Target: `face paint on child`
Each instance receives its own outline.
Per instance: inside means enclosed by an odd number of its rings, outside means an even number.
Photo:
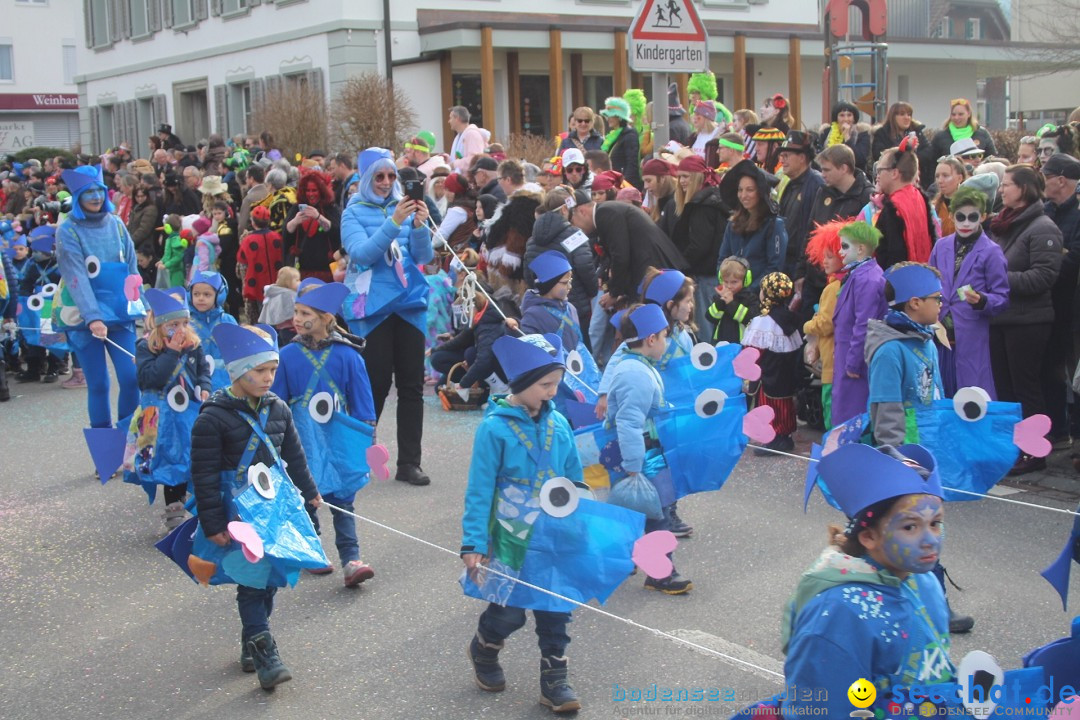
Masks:
[[[853,241],[843,237],[841,237],[841,256],[845,265],[855,263],[860,259],[858,249],[860,246]]]
[[[896,569],[911,573],[925,573],[933,569],[940,555],[944,523],[943,518],[943,504],[941,498],[925,494],[907,495],[897,503],[882,530],[883,553],[889,565]]]
[[[953,217],[956,234],[961,237],[968,237],[981,231],[981,223],[982,217],[977,207],[973,206],[965,206],[957,209],[953,214]]]

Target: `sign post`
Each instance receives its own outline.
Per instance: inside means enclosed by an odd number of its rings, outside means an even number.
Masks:
[[[691,0],[643,0],[631,25],[628,37],[629,66],[635,71],[652,73],[653,127],[653,148],[657,153],[669,140],[667,102],[668,72],[701,72],[709,69],[709,56],[705,29]]]

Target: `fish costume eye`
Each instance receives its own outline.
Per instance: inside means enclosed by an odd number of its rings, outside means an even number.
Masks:
[[[698,370],[706,370],[710,369],[716,364],[717,358],[717,352],[715,347],[708,343],[699,343],[692,348],[690,355],[693,366]]]
[[[317,422],[321,424],[325,424],[330,421],[335,410],[335,403],[334,398],[329,392],[324,391],[314,394],[309,402],[308,409],[310,416]]]
[[[91,255],[86,257],[84,261],[87,275],[90,279],[96,278],[100,274],[101,268],[101,262],[96,256]]]
[[[28,309],[35,312],[40,312],[44,307],[44,299],[41,294],[34,294],[27,299],[26,304]]]
[[[576,350],[571,350],[566,357],[566,367],[568,371],[575,375],[579,375],[583,373],[585,369],[584,362],[580,353]]]
[[[986,416],[991,398],[983,388],[972,386],[959,389],[954,396],[953,401],[954,410],[961,419],[970,422],[977,422]]]
[[[579,498],[578,489],[570,480],[564,477],[558,477],[547,480],[541,488],[539,497],[541,509],[549,515],[559,518],[569,516],[577,509]]]
[[[179,413],[184,412],[189,408],[190,400],[188,393],[184,387],[177,385],[168,392],[167,397],[168,404],[171,409]]]
[[[723,409],[727,396],[723,391],[715,388],[710,388],[701,392],[695,400],[695,411],[698,416],[702,418],[710,418],[719,414]]]

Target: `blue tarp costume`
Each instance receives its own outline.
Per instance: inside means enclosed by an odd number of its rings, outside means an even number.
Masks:
[[[208,359],[212,375],[212,391],[219,390],[231,384],[220,350],[212,335],[212,328],[221,323],[236,324],[236,319],[224,311],[223,306],[229,291],[228,284],[218,272],[197,272],[192,276],[191,288],[198,283],[209,284],[216,292],[216,305],[206,312],[198,311],[190,301],[192,288],[188,291],[191,325],[200,338],[202,348]]]

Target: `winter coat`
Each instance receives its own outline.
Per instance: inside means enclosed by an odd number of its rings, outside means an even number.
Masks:
[[[491,401],[475,434],[462,520],[462,553],[490,554],[490,530],[497,498],[497,482],[511,480],[530,497],[536,497],[542,484],[541,473],[525,445],[508,423],[513,422],[532,440],[533,447],[543,447],[549,418],[554,426],[548,458],[551,472],[575,482],[583,482],[583,471],[571,427],[565,418],[555,410],[554,402],[549,401],[544,404],[538,418],[532,419],[525,408],[509,404],[503,397],[497,397]]]
[[[864,347],[868,321],[872,319],[882,319],[887,309],[884,293],[885,281],[882,269],[873,259],[868,259],[855,267],[848,273],[840,289],[834,314],[834,367],[832,419],[834,427],[866,411],[868,394],[867,369],[864,357]],[[858,378],[847,377],[848,372],[858,374]]]
[[[825,186],[821,174],[814,169],[808,169],[797,178],[788,180],[784,186],[779,202],[779,214],[784,220],[788,238],[786,256],[783,265],[783,272],[793,278],[799,262],[804,256],[809,233],[813,228],[811,218],[818,191]]]
[[[1013,222],[1008,235],[993,238],[1003,251],[1008,265],[1009,303],[1008,308],[992,319],[991,324],[1001,326],[1042,323],[1052,323],[1054,319],[1051,291],[1060,271],[1063,258],[1061,231],[1045,213],[1042,203],[1034,203],[1024,210]]]
[[[588,317],[591,313],[591,301],[598,291],[596,276],[596,264],[591,245],[586,235],[571,224],[559,212],[547,212],[536,219],[532,235],[526,244],[524,260],[524,277],[529,285],[533,284],[535,275],[528,266],[536,257],[544,252],[555,250],[565,255],[572,266],[572,282],[568,300],[576,308],[578,317]]]
[[[201,402],[201,395],[196,395],[196,390],[212,391],[211,371],[206,355],[201,345],[178,352],[167,347],[156,353],[150,349],[148,342],[145,338],[138,341],[136,348],[136,373],[139,390],[162,392],[169,389],[169,380],[179,363],[184,363],[188,375],[195,379],[195,387],[185,387],[193,401]]]
[[[718,256],[727,225],[728,210],[720,196],[718,188],[714,186],[708,186],[700,189],[685,205],[681,214],[676,217],[671,236],[672,242],[682,254],[695,276],[713,277],[718,266]]]
[[[471,346],[475,348],[476,356],[459,382],[461,388],[469,388],[479,382],[484,381],[494,372],[502,376],[501,368],[493,350],[494,342],[507,333],[502,315],[489,304],[474,319],[472,328],[464,328],[448,341],[432,349],[432,354],[441,350],[462,351]],[[508,317],[513,315],[507,311]]]
[[[984,233],[980,233],[973,246],[963,258],[958,272],[955,268],[956,251],[959,240],[954,234],[941,239],[935,246],[928,262],[941,273],[942,294],[943,300],[940,317],[942,322],[951,317],[954,334],[952,361],[955,365],[957,388],[972,386],[980,387],[987,391],[992,399],[997,399],[991,370],[989,331],[991,319],[1009,307],[1009,288],[1006,259],[1000,247]],[[958,296],[958,289],[968,284],[985,299],[981,306],[973,306]]]
[[[801,577],[794,595],[785,607],[781,644],[785,653],[784,680],[791,687],[815,688],[814,693],[790,693],[781,701],[783,716],[788,719],[818,712],[829,718],[848,717],[852,706],[848,698],[849,678],[865,678],[877,688],[876,700],[869,710],[888,716],[893,687],[928,686],[953,680],[949,662],[948,610],[941,585],[932,573],[913,574],[903,581],[867,558],[851,557],[830,546]]]
[[[397,315],[424,333],[426,329],[428,286],[418,266],[429,263],[434,255],[429,228],[425,224],[415,228],[410,215],[401,226],[396,225],[392,217],[398,201],[390,200],[381,206],[366,202],[359,193],[352,197],[342,217],[341,227],[342,245],[349,257],[345,283],[352,291],[346,299],[343,314],[354,334],[364,337],[392,314]],[[357,290],[359,281],[364,290]],[[400,262],[394,256],[400,252]]]
[[[645,212],[631,204],[616,202],[604,202],[596,205],[594,213],[599,245],[603,252],[601,273],[606,277],[608,293],[613,297],[625,296],[629,298],[637,297],[637,290],[649,266],[661,269],[677,269],[683,272],[690,272],[689,265],[675,246]]]
[[[640,170],[640,142],[638,133],[632,125],[624,123],[622,131],[613,145],[609,148],[608,153],[611,163],[612,169],[622,174],[624,180],[640,190],[643,186]]]
[[[274,283],[279,269],[283,266],[284,260],[283,240],[277,232],[267,229],[259,229],[244,236],[237,254],[237,266],[244,269],[242,295],[244,299],[262,303],[265,296],[264,288]]]
[[[859,122],[854,125],[844,139],[844,143],[855,153],[855,165],[856,169],[868,170],[870,164],[871,150],[871,125]],[[819,128],[817,153],[826,149],[831,130],[831,124],[826,123]]]
[[[841,284],[839,280],[834,280],[827,285],[821,293],[817,309],[811,320],[804,323],[803,330],[804,336],[813,336],[817,338],[817,349],[822,363],[821,384],[831,384],[834,380],[835,354],[834,321],[834,315]]]
[[[1076,332],[1080,324],[1080,314],[1076,310],[1075,305],[1080,296],[1076,291],[1080,272],[1080,204],[1076,195],[1072,193],[1067,200],[1060,205],[1048,200],[1044,205],[1044,213],[1061,229],[1063,246],[1065,254],[1062,260],[1061,270],[1052,292],[1052,296],[1055,310],[1055,341],[1060,344],[1066,344],[1071,347],[1070,332]]]
[[[931,152],[927,157],[934,163],[929,168],[931,181],[936,167],[936,160],[941,157],[949,155],[951,147],[954,141],[949,130],[946,128],[935,131],[930,144]],[[973,132],[971,139],[988,156],[997,154],[995,145],[991,135],[985,127],[981,126]]]
[[[206,233],[196,238],[194,258],[188,280],[197,272],[217,271],[217,260],[220,253],[220,241],[216,233]]]
[[[202,406],[192,429],[191,474],[197,510],[202,530],[207,537],[224,532],[229,521],[222,498],[223,472],[243,472],[247,469],[238,467],[253,431],[241,415],[245,414],[258,424],[258,413],[247,400],[233,396],[227,388],[213,394]],[[319,494],[309,471],[305,455],[287,404],[269,391],[258,403],[260,409],[268,405],[270,409],[264,431],[286,465],[286,472],[305,500],[310,502]],[[270,467],[274,462],[270,450],[259,441],[252,463],[263,463]]]
[[[329,230],[318,227],[313,235],[309,235],[303,223],[299,224],[294,232],[289,232],[287,226],[299,211],[299,206],[294,206],[290,211],[282,230],[286,255],[290,265],[294,257],[298,262],[298,268],[304,277],[310,273],[329,273],[334,252],[341,248],[340,211],[332,205],[319,209],[321,213],[330,223]]]
[[[237,324],[236,319],[225,311],[222,306],[227,296],[227,292],[219,292],[215,307],[204,312],[196,310],[190,303],[190,289],[189,292],[189,311],[191,315],[191,326],[199,337],[201,342],[202,353],[212,360],[211,365],[212,390],[219,389],[230,383],[220,351],[212,334],[213,328],[220,324]]]
[[[181,287],[184,283],[184,267],[183,258],[189,243],[176,232],[166,237],[164,251],[161,261],[169,275],[169,287]]]
[[[258,321],[276,327],[292,321],[294,316],[297,290],[290,288],[273,284],[264,287],[264,297]]]
[[[908,261],[925,262],[929,256],[921,257],[909,257],[908,245],[905,236],[907,229],[905,220],[894,203],[892,196],[883,196],[881,209],[873,223],[882,234],[875,256],[882,268],[887,269],[899,262]],[[934,219],[934,213],[926,196],[920,189],[914,188],[925,204],[926,224],[925,228],[914,228],[912,233],[925,233],[928,238],[927,247],[932,248],[937,239],[938,232]]]
[[[474,124],[470,124],[454,138],[452,144],[450,161],[455,171],[463,173],[468,171],[474,155],[483,152],[487,142],[481,130]]]
[[[134,245],[137,249],[153,241],[156,235],[156,228],[160,219],[156,206],[152,201],[149,200],[132,208],[127,224],[127,228]]]
[[[713,338],[714,343],[720,341],[741,344],[745,330],[751,320],[759,315],[760,311],[759,291],[752,287],[746,287],[734,295],[730,303],[725,302],[717,293],[713,297],[713,301],[708,310],[709,317],[716,322]]]
[[[669,139],[684,145],[689,145],[689,139],[694,133],[693,127],[687,120],[683,109],[681,107],[669,110],[669,120],[668,129]]]
[[[872,133],[871,153],[870,164],[876,163],[884,151],[888,149],[898,147],[901,140],[905,137],[906,133],[896,136],[892,134],[889,128],[882,124],[874,126]],[[926,139],[924,133],[925,126],[920,123],[913,121],[909,128],[909,132],[915,132],[918,145],[917,153],[922,167],[924,156],[929,157],[930,144]],[[936,166],[936,156],[934,159],[933,165]],[[933,175],[933,170],[931,170],[931,178]],[[924,188],[930,186],[924,184]]]
[[[128,275],[139,275],[134,245],[126,227],[117,217],[108,213],[99,213],[95,216],[80,220],[69,214],[59,225],[56,232],[57,257],[61,275],[64,279],[65,287],[78,307],[79,313],[87,325],[104,318],[87,273],[86,258],[94,256],[102,263],[117,262],[127,264]],[[114,293],[122,293],[124,288],[110,288]]]
[[[864,353],[869,371],[869,410],[875,443],[897,446],[919,442],[918,431],[915,419],[916,408],[929,408],[934,401],[943,397],[942,381],[933,336],[908,327],[895,327],[885,321],[871,319],[867,325]]]
[[[327,346],[332,348],[323,368],[344,395],[340,399],[347,414],[356,419],[374,424],[376,417],[371,387],[365,363],[362,357],[363,341],[354,337],[354,342],[336,332],[319,345],[318,349],[311,350],[312,354],[320,356]],[[316,370],[303,352],[301,339],[297,337],[281,349],[279,366],[271,391],[286,403],[305,394],[311,377]],[[320,378],[314,391],[332,393],[331,387]]]
[[[582,339],[579,317],[575,307],[571,303],[543,297],[535,290],[526,291],[522,301],[522,316],[519,324],[522,332],[528,334],[561,334],[564,350],[568,352],[576,348]],[[564,324],[560,318],[568,315],[569,322]]]
[[[243,233],[253,229],[250,220],[250,212],[252,207],[262,204],[263,200],[269,195],[269,187],[262,183],[253,186],[244,194],[238,214],[237,219],[237,224],[238,232]]]
[[[644,436],[647,420],[658,412],[663,403],[663,381],[652,363],[634,351],[628,351],[610,374],[606,390],[608,401],[606,418],[609,425],[613,425],[617,434],[623,469],[628,473],[640,473],[643,467],[646,451]]]
[[[578,136],[577,132],[570,132],[561,142],[557,153],[560,157],[566,149],[578,148],[583,154],[586,152],[601,149],[604,139],[602,135],[591,128],[588,137],[582,142]]]
[[[496,270],[509,280],[520,280],[525,277],[523,273],[527,242],[532,235],[536,218],[535,212],[539,205],[539,197],[531,194],[516,194],[502,206],[489,226],[485,245],[489,251],[487,264],[490,271]]]
[[[164,214],[174,214],[184,217],[190,215],[196,215],[202,212],[202,203],[199,195],[194,191],[186,187],[181,186],[178,190],[178,194],[174,192],[167,191],[164,196]]]
[[[762,278],[769,273],[781,271],[786,257],[788,239],[784,218],[773,215],[766,218],[764,224],[750,235],[746,236],[738,234],[730,222],[726,228],[718,257],[725,258],[735,255],[743,258],[748,261],[753,279],[751,287],[757,288]]]

